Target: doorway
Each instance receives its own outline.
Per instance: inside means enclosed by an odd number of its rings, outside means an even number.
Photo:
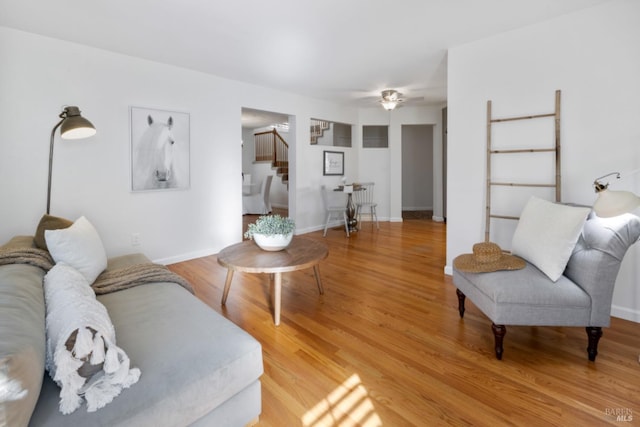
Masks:
[[[434,125],[402,125],[401,130],[402,162],[402,219],[426,219],[431,220],[433,216],[434,196],[433,189],[434,185],[433,172],[433,137]]]
[[[285,217],[289,215],[289,184],[294,165],[294,155],[287,156],[287,164],[285,168],[281,163],[276,164],[275,158],[267,159],[261,149],[256,147],[256,135],[271,137],[278,138],[278,144],[282,141],[288,146],[294,144],[294,132],[289,133],[291,117],[286,114],[242,107],[241,113],[242,139],[242,167],[243,193],[255,193],[260,191],[262,182],[269,175],[273,175],[269,195],[272,214],[278,214]],[[249,223],[253,223],[261,215],[255,214],[243,215],[243,235]]]

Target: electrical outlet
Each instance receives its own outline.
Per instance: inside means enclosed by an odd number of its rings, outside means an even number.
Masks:
[[[132,233],[131,238],[131,245],[134,246],[139,246],[141,243],[141,238],[140,233]]]

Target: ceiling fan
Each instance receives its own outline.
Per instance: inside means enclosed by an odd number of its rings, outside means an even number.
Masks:
[[[375,102],[377,104],[381,105],[385,110],[390,111],[403,105],[417,103],[424,100],[423,96],[414,97],[416,96],[407,97],[402,93],[395,89],[386,89],[379,92],[376,96],[374,91],[367,91],[363,90],[353,91],[354,95],[359,94],[364,92],[367,96],[357,98],[362,102],[362,105],[370,105]],[[424,90],[422,89],[409,90],[413,92]]]
[[[381,98],[379,101],[384,109],[390,111],[396,108],[400,103],[404,102],[404,99],[402,98],[402,94],[392,89],[386,89],[381,92]]]

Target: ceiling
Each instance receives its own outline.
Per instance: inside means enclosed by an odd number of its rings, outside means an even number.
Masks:
[[[289,123],[289,116],[283,114],[247,108],[242,108],[241,122],[243,128],[255,129],[281,124]]]
[[[0,0],[0,25],[203,72],[223,77],[335,102],[359,106],[376,105],[372,97],[379,96],[382,89],[397,89],[408,97],[423,98],[422,105],[438,105],[446,101],[447,71],[447,48],[459,45],[593,6],[610,0],[275,0],[268,1],[256,0],[119,0],[99,1],[65,0]]]

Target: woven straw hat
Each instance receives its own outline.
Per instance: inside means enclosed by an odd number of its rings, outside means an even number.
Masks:
[[[516,256],[503,253],[501,249],[497,244],[490,242],[483,242],[473,245],[473,254],[466,254],[460,255],[453,260],[454,267],[460,271],[473,273],[490,272],[501,270],[515,270],[524,268],[526,264],[524,260]]]

